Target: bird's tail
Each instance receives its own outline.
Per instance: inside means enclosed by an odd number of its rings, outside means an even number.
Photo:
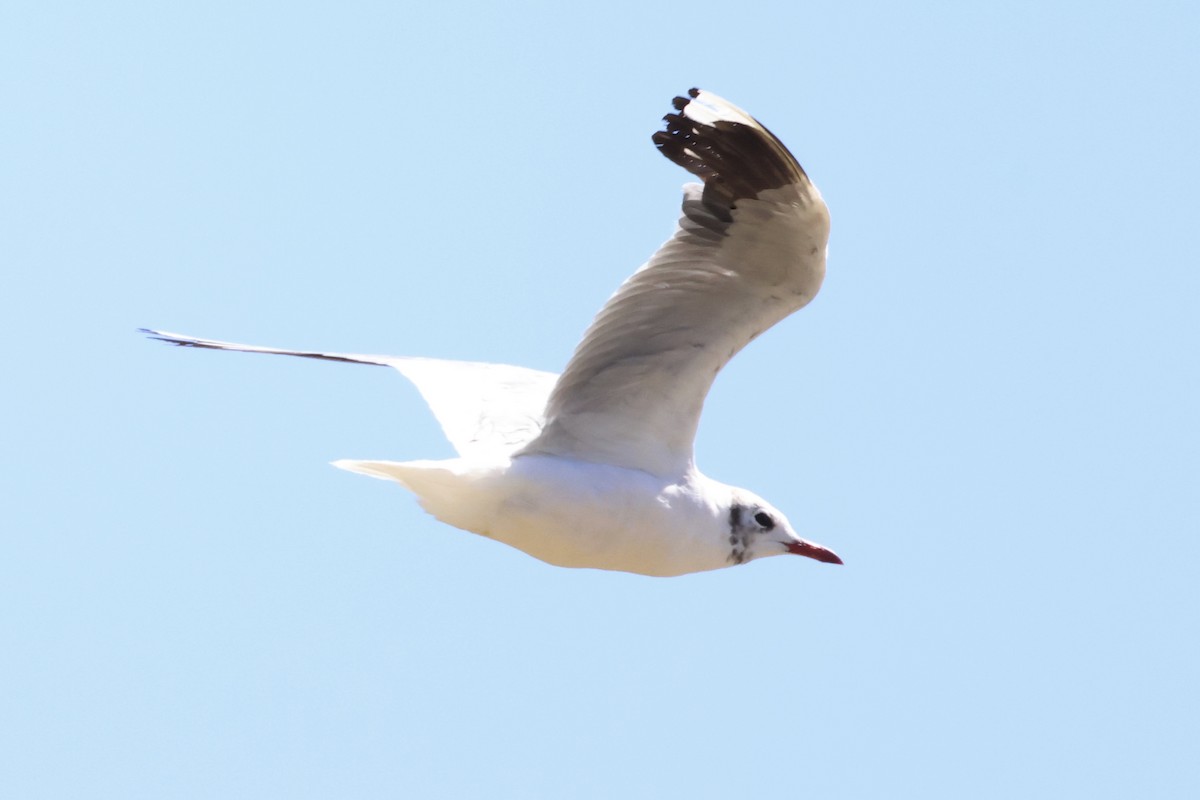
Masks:
[[[479,533],[485,533],[490,526],[487,481],[477,465],[472,465],[462,459],[455,458],[443,460],[429,460],[402,462],[370,460],[341,460],[333,462],[333,466],[352,472],[376,478],[395,481],[413,493],[426,511],[440,520],[455,527]]]

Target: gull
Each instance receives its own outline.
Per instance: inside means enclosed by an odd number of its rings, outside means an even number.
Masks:
[[[456,458],[418,461],[340,460],[334,466],[402,484],[438,521],[507,544],[551,565],[672,576],[717,569],[772,555],[795,554],[828,563],[843,563],[833,551],[800,537],[784,514],[752,492],[707,478],[694,464],[693,443],[705,398],[718,371],[753,338],[813,300],[824,279],[830,214],[818,190],[782,142],[747,113],[710,92],[693,89],[674,103],[652,140],[663,155],[704,182],[683,186],[682,212],[676,232],[601,308],[561,375],[515,366],[422,358],[298,351],[245,345],[143,329],[148,336],[180,346],[294,356],[393,367],[416,386],[458,454]]]

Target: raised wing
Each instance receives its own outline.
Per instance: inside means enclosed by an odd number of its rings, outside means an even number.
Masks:
[[[298,351],[239,344],[144,329],[147,335],[172,344],[189,347],[282,355],[393,367],[412,382],[430,407],[448,439],[460,455],[486,459],[505,457],[538,435],[542,427],[547,398],[558,376],[536,370],[506,365],[421,358]]]
[[[695,433],[705,398],[719,369],[754,337],[812,300],[823,280],[830,217],[819,192],[784,145],[750,115],[709,92],[694,89],[674,101],[676,112],[665,116],[666,128],[652,138],[663,154],[704,181],[704,186],[686,185],[678,231],[652,258],[623,284],[599,312],[548,399],[545,429],[522,453],[549,453],[642,470],[661,476],[677,475],[691,466]]]

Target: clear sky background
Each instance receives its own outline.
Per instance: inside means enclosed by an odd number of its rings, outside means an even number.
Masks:
[[[0,795],[7,798],[754,797],[873,798],[1200,797],[1200,543],[1199,15],[1194,3],[430,3],[53,3],[16,1],[0,8],[0,244],[5,355],[0,493]],[[499,361],[558,371],[601,301],[672,232],[685,175],[650,144],[672,97],[698,84],[753,112],[790,146],[822,190],[834,214],[828,280],[815,303],[757,340],[719,378],[697,440],[699,466],[716,478],[756,489],[847,562],[840,568],[787,557],[674,580],[557,568],[429,519],[401,489],[330,468],[334,458],[436,458],[452,453],[413,388],[391,370],[168,348],[135,335],[138,325],[266,345]]]

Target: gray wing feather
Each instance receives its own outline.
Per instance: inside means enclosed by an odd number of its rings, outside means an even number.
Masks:
[[[716,374],[733,355],[764,330],[811,301],[824,278],[829,215],[818,191],[780,141],[745,113],[710,93],[693,90],[690,97],[676,99],[677,113],[666,115],[667,129],[654,137],[663,154],[705,180],[704,186],[686,185],[679,227],[673,237],[613,295],[597,315],[549,397],[543,431],[522,452],[549,453],[669,475],[688,469],[692,463],[692,446],[703,403]]]

